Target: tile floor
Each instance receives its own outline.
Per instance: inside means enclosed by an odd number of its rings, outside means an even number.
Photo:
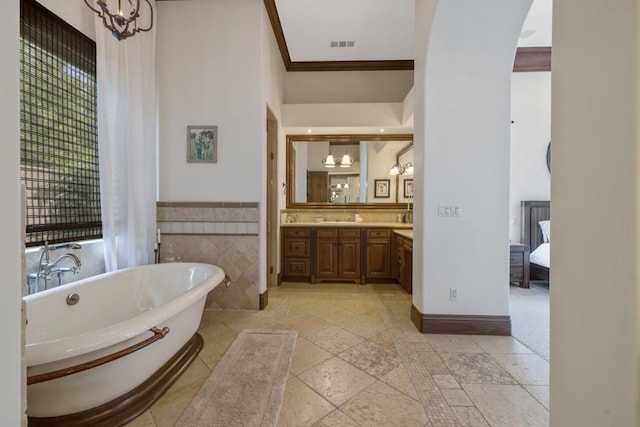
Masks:
[[[156,427],[173,426],[241,329],[291,329],[299,332],[283,401],[278,426],[346,427],[351,426],[413,426],[428,427],[451,426],[484,426],[501,427],[548,426],[549,363],[510,337],[445,335],[425,335],[418,332],[409,319],[411,299],[398,285],[293,284],[284,282],[279,288],[270,290],[268,308],[263,311],[205,311],[200,329],[206,343],[198,357],[172,388],[147,411],[131,423],[129,427]]]

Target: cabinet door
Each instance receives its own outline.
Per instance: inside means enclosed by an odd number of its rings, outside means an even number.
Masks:
[[[395,276],[398,282],[402,283],[402,277],[404,265],[404,249],[402,245],[402,238],[398,237],[395,250],[395,256],[396,254],[395,261],[396,263]]]
[[[336,238],[326,237],[318,237],[316,243],[316,274],[317,278],[333,278],[338,277],[338,242]]]
[[[387,278],[391,277],[390,266],[390,245],[388,241],[382,240],[371,240],[367,242],[366,255],[366,276],[372,278]]]
[[[360,281],[361,263],[360,239],[350,239],[341,240],[339,244],[339,276],[342,278],[354,279]]]
[[[375,278],[388,279],[392,277],[391,268],[391,229],[367,229],[366,256],[366,277],[371,278]]]
[[[404,239],[402,247],[403,255],[403,259],[402,276],[401,283],[408,293],[412,294],[412,259],[413,255],[412,246],[412,240]]]

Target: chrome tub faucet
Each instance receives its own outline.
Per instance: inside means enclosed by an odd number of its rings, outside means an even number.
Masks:
[[[50,251],[63,248],[76,249],[80,249],[81,245],[74,243],[50,246],[46,240],[38,264],[38,269],[36,273],[31,273],[27,275],[27,295],[41,290],[39,288],[40,279],[44,279],[44,290],[48,289],[52,276],[57,275],[58,281],[57,286],[61,285],[62,276],[66,273],[70,272],[74,274],[78,273],[81,267],[81,262],[78,256],[72,253],[67,253],[60,256],[54,261],[50,263]],[[73,266],[67,267],[59,266],[67,259],[71,260]],[[35,289],[32,287],[35,283]]]

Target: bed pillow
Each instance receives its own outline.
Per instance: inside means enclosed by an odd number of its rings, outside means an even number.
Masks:
[[[550,220],[546,220],[542,221],[539,221],[539,225],[541,229],[544,243],[549,243],[550,241]]]

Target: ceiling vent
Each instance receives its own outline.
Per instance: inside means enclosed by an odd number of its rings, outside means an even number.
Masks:
[[[355,41],[332,41],[331,40],[330,45],[332,48],[341,47],[355,47]]]

